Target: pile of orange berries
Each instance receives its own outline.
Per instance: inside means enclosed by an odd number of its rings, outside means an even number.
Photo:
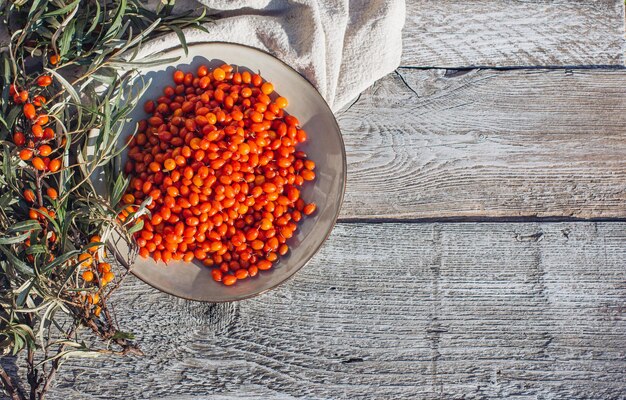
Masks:
[[[56,151],[56,134],[54,129],[49,126],[50,122],[49,116],[40,110],[46,105],[46,99],[42,94],[44,89],[52,84],[52,77],[43,74],[36,80],[36,88],[32,91],[40,93],[32,97],[28,90],[17,88],[14,84],[10,84],[9,93],[15,103],[22,105],[23,123],[23,130],[14,131],[13,142],[16,146],[21,160],[30,164],[30,166],[41,173],[54,173],[60,170],[63,164],[61,157],[53,158]],[[43,220],[45,213],[54,219],[54,211],[43,206],[32,208],[29,212],[29,218]],[[34,192],[27,188],[23,193],[25,200],[30,203],[36,203],[36,198]],[[55,200],[59,196],[55,188],[51,186],[47,189],[47,193],[51,200]],[[65,138],[62,139],[61,146],[65,146]]]
[[[235,71],[231,64],[212,69],[201,65],[195,75],[178,70],[173,73],[174,85],[165,88],[161,97],[145,104],[145,111],[152,116],[139,123],[138,133],[129,139],[128,159],[124,169],[132,178],[122,202],[128,206],[119,217],[123,219],[150,195],[152,202],[147,206],[152,216],[143,216],[144,226],[135,236],[142,257],[152,256],[156,261],[184,260],[190,262],[196,259],[212,269],[213,279],[226,285],[257,275],[259,270],[268,270],[277,259],[288,252],[287,240],[293,237],[300,219],[315,212],[315,203],[306,204],[300,195],[300,188],[304,183],[315,179],[315,163],[295,147],[307,139],[307,133],[300,128],[298,119],[284,111],[288,104],[287,98],[276,96],[272,83],[263,81],[261,75]]]

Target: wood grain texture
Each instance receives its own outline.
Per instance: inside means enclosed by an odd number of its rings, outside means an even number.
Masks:
[[[399,69],[397,73],[380,80],[361,95],[354,105],[338,116],[346,147],[348,160],[347,188],[341,217],[353,219],[389,218],[398,219],[487,217],[626,218],[626,71],[588,70],[486,70],[462,71]]]
[[[265,399],[363,399],[515,398],[520,399],[622,399],[626,397],[626,268],[626,223],[575,223],[339,224],[321,252],[292,281],[265,295],[235,304],[215,305],[192,303],[168,297],[133,279],[117,297],[119,320],[137,335],[147,356],[140,358],[77,359],[67,362],[50,399],[215,399],[238,398]]]
[[[533,0],[529,1],[507,0],[474,0],[468,1],[446,0],[407,0],[407,14],[403,37],[403,54],[402,65],[409,66],[453,68],[479,66],[503,67],[518,66],[624,65],[624,2],[620,0]]]

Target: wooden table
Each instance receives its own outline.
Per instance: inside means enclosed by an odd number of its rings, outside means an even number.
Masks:
[[[525,399],[626,398],[626,76],[624,65],[624,2],[620,0],[470,0],[409,0],[402,67],[365,91],[353,105],[338,114],[348,153],[348,185],[340,221],[320,253],[287,285],[252,300],[222,305],[197,304],[169,297],[134,279],[121,291],[117,313],[123,325],[136,334],[147,356],[140,358],[109,358],[68,361],[51,399],[225,399],[229,398],[292,399],[375,398],[379,399],[516,398]]]

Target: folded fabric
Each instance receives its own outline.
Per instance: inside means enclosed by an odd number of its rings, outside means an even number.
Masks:
[[[174,12],[205,7],[217,20],[206,25],[208,33],[193,29],[185,32],[187,42],[220,41],[244,44],[267,51],[294,68],[312,83],[336,112],[378,79],[391,72],[399,65],[402,51],[401,31],[405,20],[405,0],[329,0],[325,1],[307,0],[256,0],[240,1],[218,0],[185,0],[177,2]],[[180,42],[174,33],[145,43],[139,55],[144,56],[173,47]]]

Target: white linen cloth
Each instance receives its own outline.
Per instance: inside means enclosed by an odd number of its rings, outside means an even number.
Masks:
[[[188,44],[206,41],[222,41],[242,44],[265,50],[294,68],[308,79],[319,91],[335,112],[355,98],[378,79],[395,70],[400,62],[402,47],[401,31],[405,20],[405,0],[308,0],[178,0],[174,12],[205,7],[210,15],[214,15],[218,19],[206,25],[209,34],[192,28],[185,32]],[[171,48],[180,42],[175,34],[169,34],[163,37],[147,42],[140,51],[140,56]]]

